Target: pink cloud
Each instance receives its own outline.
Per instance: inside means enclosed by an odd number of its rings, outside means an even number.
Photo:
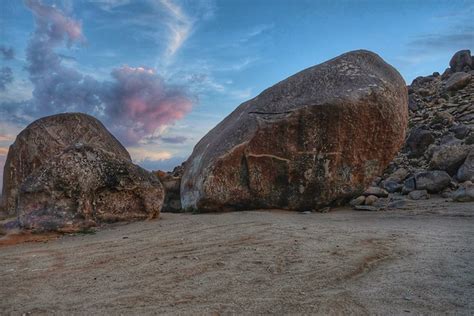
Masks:
[[[65,35],[68,39],[68,44],[77,41],[84,41],[85,39],[82,32],[82,23],[66,16],[64,13],[53,6],[44,5],[38,0],[26,0],[25,3],[30,9],[36,17],[39,24],[39,28],[44,28],[49,36],[50,39],[57,41],[62,41]]]
[[[89,76],[85,76],[78,70],[65,66],[55,49],[65,42],[69,45],[75,42],[81,42],[85,40],[81,23],[66,15],[58,8],[45,4],[38,0],[26,0],[26,5],[34,14],[36,28],[30,39],[27,49],[27,69],[34,87],[32,103],[33,107],[26,105],[29,114],[36,117],[54,114],[60,112],[69,112],[74,111],[88,113],[98,117],[117,137],[127,145],[139,144],[146,136],[153,136],[158,129],[180,119],[191,110],[192,102],[183,88],[169,85],[151,68],[124,66],[113,70],[111,74],[112,81],[99,81]]]
[[[179,89],[168,86],[163,82],[162,78],[155,73],[152,69],[141,67],[136,68],[127,66],[112,71],[112,75],[115,80],[113,90],[106,102],[107,106],[106,111],[110,119],[119,131],[119,133],[127,142],[134,143],[155,132],[158,127],[169,124],[184,117],[192,108],[192,102],[190,98]]]

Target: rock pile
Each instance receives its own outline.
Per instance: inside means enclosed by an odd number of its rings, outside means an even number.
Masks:
[[[408,88],[409,98],[409,129],[404,148],[390,164],[382,177],[377,179],[372,185],[377,185],[391,193],[397,192],[408,195],[411,199],[429,198],[428,193],[434,193],[441,194],[446,197],[453,197],[456,201],[469,200],[470,181],[474,181],[474,66],[469,50],[464,50],[455,54],[451,60],[450,67],[441,75],[436,72],[429,76],[416,78]]]
[[[343,202],[367,187],[376,175],[380,174],[398,151],[404,140],[408,113],[406,85],[400,74],[377,55],[367,51],[353,51],[302,71],[266,90],[253,99],[242,104],[203,138],[195,147],[191,156],[186,163],[181,184],[181,203],[184,210],[214,211],[274,208],[297,210],[309,210]]]
[[[15,215],[20,228],[35,231],[76,231],[106,222],[119,221],[127,221],[158,217],[163,201],[164,192],[159,179],[151,173],[133,164],[127,151],[103,126],[99,121],[89,115],[74,113],[76,114],[62,114],[43,118],[33,123],[20,133],[15,142],[10,148],[5,167],[4,188],[4,208],[11,215]]]

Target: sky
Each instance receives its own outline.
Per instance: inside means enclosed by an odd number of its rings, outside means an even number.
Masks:
[[[1,0],[0,5],[0,178],[9,147],[14,141],[17,134],[31,122],[43,116],[66,112],[83,112],[96,116],[125,145],[136,163],[150,170],[170,170],[186,159],[199,139],[240,104],[274,84],[301,70],[355,49],[367,49],[377,53],[400,72],[408,85],[415,77],[445,71],[453,53],[464,48],[474,50],[474,0],[431,1],[427,0],[340,0],[56,0]]]

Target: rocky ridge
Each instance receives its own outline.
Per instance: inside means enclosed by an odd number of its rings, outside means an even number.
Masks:
[[[413,200],[430,198],[430,194],[440,194],[455,201],[474,201],[474,195],[474,140],[474,65],[470,50],[465,50],[455,53],[450,62],[450,67],[446,69],[442,75],[436,72],[426,77],[417,77],[408,87],[409,127],[404,147],[390,164],[382,176],[376,179],[372,184],[385,190],[389,193],[402,194]],[[361,205],[368,204],[360,197],[352,201],[352,205]],[[381,199],[379,206],[386,204],[388,199]],[[369,205],[373,205],[375,201],[369,200]]]

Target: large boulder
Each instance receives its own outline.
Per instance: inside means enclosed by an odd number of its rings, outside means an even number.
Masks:
[[[406,143],[406,147],[408,151],[410,157],[418,157],[423,155],[430,145],[434,143],[435,139],[433,133],[425,126],[422,126],[412,129],[407,138]]]
[[[360,50],[347,53],[321,64],[302,71],[284,80],[241,105],[199,141],[187,162],[181,184],[181,197],[182,207],[187,210],[212,211],[275,208],[298,210],[312,209],[345,201],[366,188],[376,175],[380,174],[398,151],[404,140],[408,110],[406,85],[399,73],[374,53]]]
[[[456,72],[446,81],[445,86],[448,91],[454,91],[459,90],[463,88],[468,85],[471,80],[471,74],[462,72]]]
[[[77,231],[106,222],[129,221],[158,217],[162,206],[164,195],[164,191],[160,182],[156,176],[129,161],[108,151],[77,143],[48,161],[26,178],[18,192],[18,201],[17,212],[19,227],[34,231]]]
[[[442,170],[448,172],[448,174],[452,176],[455,175],[459,168],[465,160],[469,152],[474,146],[459,144],[453,143],[455,144],[448,144],[439,146],[435,148],[432,156],[430,162],[430,168],[433,170]]]
[[[426,190],[431,193],[438,193],[449,186],[451,182],[451,178],[447,172],[438,170],[430,171],[419,172],[415,174],[414,181],[415,179],[416,190]]]
[[[469,153],[466,158],[464,162],[458,170],[457,173],[457,178],[460,182],[469,181],[473,181],[474,183],[474,147]]]
[[[471,54],[470,50],[461,50],[457,52],[456,52],[451,59],[449,64],[452,70],[452,71],[457,72],[464,71],[472,69],[472,61]]]
[[[116,156],[117,157],[130,162],[131,158],[126,150],[114,136],[108,132],[101,122],[89,115],[78,113],[65,113],[42,118],[32,123],[18,135],[14,143],[10,147],[4,168],[2,201],[3,211],[7,215],[14,215],[16,212],[16,203],[18,191],[21,184],[27,177],[40,168],[53,157],[61,152],[66,148],[78,143],[86,144],[92,146],[97,147]]]
[[[474,184],[470,181],[466,181],[465,183],[461,184],[459,188],[453,193],[452,197],[453,201],[458,202],[474,202]]]

